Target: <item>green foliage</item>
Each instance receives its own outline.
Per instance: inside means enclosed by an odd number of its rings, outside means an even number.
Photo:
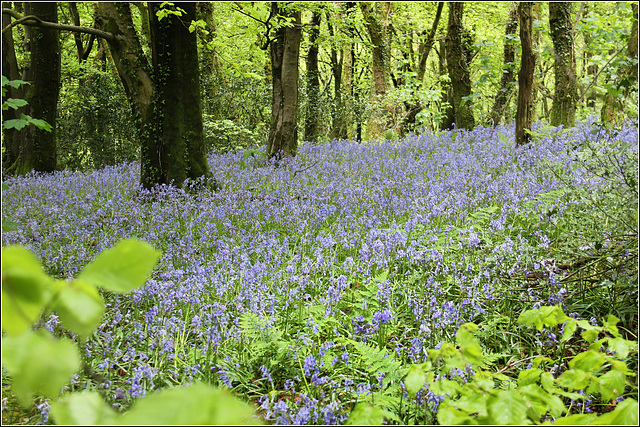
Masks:
[[[210,114],[203,117],[203,124],[207,149],[210,151],[214,151],[222,153],[231,151],[233,152],[252,147],[263,145],[264,141],[263,137],[262,126],[258,126],[255,130],[251,131],[238,125],[232,121],[227,119],[219,120],[214,120]]]
[[[40,119],[36,119],[21,112],[20,118],[16,119],[3,120],[2,129],[13,129],[20,130],[29,125],[34,125],[40,129],[48,132],[52,132],[52,126],[45,121]],[[23,99],[7,98],[2,105],[2,111],[7,110],[10,108],[16,110],[27,105],[27,101]],[[3,74],[2,79],[2,95],[4,99],[7,93],[6,85],[16,88],[23,84],[31,84],[21,80],[8,80]]]
[[[627,376],[632,375],[624,360],[633,352],[637,352],[637,342],[625,340],[618,331],[616,325],[619,319],[611,315],[602,327],[593,326],[587,321],[568,318],[559,306],[549,306],[523,312],[518,320],[519,324],[536,326],[538,330],[555,327],[566,322],[563,342],[570,340],[578,327],[583,330],[582,336],[589,344],[589,349],[578,354],[569,361],[567,370],[557,377],[541,368],[542,364],[553,361],[542,355],[533,360],[532,368],[520,371],[516,385],[503,374],[484,370],[481,364],[483,356],[479,341],[472,334],[478,329],[475,324],[468,323],[461,326],[456,335],[457,347],[445,342],[438,350],[428,350],[429,362],[411,366],[404,381],[407,391],[414,395],[427,384],[432,391],[445,397],[439,408],[437,417],[440,424],[538,424],[553,418],[553,424],[568,424],[582,419],[590,424],[637,424],[637,401],[628,397],[610,413],[599,416],[595,414],[570,414],[563,418],[569,411],[565,405],[565,399],[584,400],[587,396],[576,392],[581,390],[600,397],[603,402],[608,402],[622,395],[628,385]],[[472,369],[468,377],[451,375],[457,370],[467,370]]]
[[[63,86],[58,107],[58,115],[56,131],[59,163],[64,167],[74,170],[87,170],[96,169],[106,165],[113,165],[127,161],[135,161],[139,155],[137,139],[138,132],[125,94],[117,77],[111,73],[105,73],[82,65],[73,76],[73,80],[80,80],[75,84],[68,84]]]
[[[125,415],[120,415],[107,405],[98,392],[70,393],[57,400],[62,388],[81,366],[81,358],[75,342],[69,338],[56,338],[45,329],[31,330],[31,326],[45,313],[51,310],[57,311],[64,325],[84,341],[98,326],[104,312],[103,300],[96,286],[112,292],[128,292],[142,285],[160,257],[160,253],[145,242],[134,240],[123,240],[112,248],[105,250],[81,272],[77,279],[66,282],[57,281],[45,274],[36,258],[25,248],[18,246],[5,247],[2,251],[2,359],[12,378],[12,390],[26,407],[30,404],[35,393],[56,400],[51,404],[53,416],[57,423],[86,425],[99,424],[255,424],[259,422],[250,406],[237,400],[226,391],[199,384],[158,392],[139,401]]]

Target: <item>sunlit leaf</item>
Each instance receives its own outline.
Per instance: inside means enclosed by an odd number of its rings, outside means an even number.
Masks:
[[[81,272],[78,278],[92,284],[113,292],[125,293],[143,285],[160,257],[161,253],[153,248],[147,242],[131,239],[121,241],[111,248],[105,250]]]
[[[2,337],[2,359],[13,380],[12,389],[21,402],[26,405],[30,404],[34,394],[38,394],[52,398],[57,397],[64,385],[68,383],[72,374],[80,369],[80,357],[74,342],[67,338],[55,339],[45,330],[40,329],[34,332],[28,331],[16,336]]]

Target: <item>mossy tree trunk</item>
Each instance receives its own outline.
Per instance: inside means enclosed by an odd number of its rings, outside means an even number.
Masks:
[[[572,2],[549,2],[549,16],[550,34],[553,42],[555,63],[554,68],[555,79],[554,98],[551,111],[550,124],[554,126],[562,125],[569,127],[575,124],[576,103],[578,98],[573,43],[573,32],[571,18],[571,12]]]
[[[149,15],[152,44],[153,68],[144,55],[138,35],[135,31],[129,3],[102,2],[96,7],[95,19],[97,27],[114,35],[114,39],[108,41],[110,51],[132,109],[133,116],[136,121],[141,148],[141,169],[140,180],[144,188],[151,188],[159,184],[171,184],[181,186],[186,178],[195,179],[209,173],[202,129],[196,35],[188,30],[190,21],[195,18],[195,3],[181,3],[180,7],[188,14],[180,17],[170,14],[159,23],[156,14],[160,4],[152,3]]]
[[[304,137],[304,141],[317,141],[319,129],[320,84],[319,80],[318,59],[319,48],[317,41],[319,36],[321,16],[319,12],[313,12],[310,24],[309,43],[309,47],[306,60],[306,74],[307,107],[305,120]]]
[[[372,63],[371,67],[372,73],[372,104],[375,106],[380,103],[387,90],[388,84],[390,52],[390,46],[388,41],[387,30],[392,7],[391,2],[366,3],[362,2],[360,6],[369,35],[372,46]],[[386,130],[382,108],[374,108],[374,112],[368,120],[366,131],[366,139],[372,139],[378,137]]]
[[[516,117],[516,146],[522,146],[529,142],[530,136],[526,131],[531,129],[533,110],[533,85],[535,65],[535,58],[532,41],[533,31],[532,2],[522,2],[518,4],[518,11],[520,27],[520,36],[522,52],[521,55],[521,65],[518,77],[518,86],[519,86]]]
[[[505,29],[504,52],[504,56],[501,81],[500,86],[496,95],[492,109],[489,115],[490,124],[494,126],[499,125],[504,115],[507,103],[512,94],[515,81],[515,63],[516,45],[515,34],[518,27],[518,11],[516,3],[511,5]]]
[[[157,140],[158,152],[147,152],[146,161],[156,163],[148,157],[159,155],[160,166],[159,171],[149,170],[143,178],[143,184],[149,185],[173,183],[181,187],[185,179],[195,180],[209,173],[203,131],[197,45],[197,38],[195,32],[189,32],[189,25],[196,17],[196,5],[193,1],[179,4],[186,14],[179,16],[169,14],[161,22],[157,17],[157,13],[160,9],[160,3],[150,3],[150,22],[154,77],[157,96],[153,120],[158,131]]]
[[[470,98],[471,92],[471,82],[468,64],[467,50],[464,48],[462,36],[463,30],[462,22],[464,2],[449,2],[449,14],[448,29],[446,47],[446,54],[449,76],[451,80],[452,96],[452,103],[456,127],[466,129],[472,129],[475,125],[475,121],[472,110],[472,103]]]
[[[32,126],[26,126],[20,133],[20,146],[16,172],[21,175],[33,171],[52,172],[56,170],[57,164],[57,154],[55,134],[56,127],[55,123],[60,86],[61,67],[60,44],[58,31],[50,28],[24,27],[28,40],[29,66],[25,67],[24,80],[31,83],[26,88],[25,99],[28,103],[24,112],[34,118],[44,120],[52,126],[51,132]],[[29,2],[24,4],[26,14],[36,16],[42,20],[57,23],[57,3],[49,2]]]
[[[267,147],[267,153],[269,157],[274,157],[278,159],[284,156],[295,155],[298,144],[297,112],[298,108],[298,75],[299,51],[302,34],[301,23],[301,12],[293,9],[291,4],[281,6],[275,2],[271,4],[271,17],[283,16],[293,19],[293,26],[279,26],[276,30],[275,36],[270,45],[273,96],[272,101],[272,120]]]

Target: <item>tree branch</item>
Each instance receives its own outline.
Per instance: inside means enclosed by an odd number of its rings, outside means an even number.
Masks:
[[[95,28],[78,26],[72,25],[60,24],[44,21],[36,16],[32,15],[22,17],[16,11],[7,8],[3,8],[1,13],[10,15],[17,20],[2,29],[3,33],[18,25],[23,25],[55,29],[58,30],[63,30],[88,34],[100,37],[112,42],[116,40],[116,36],[111,33],[99,30]]]

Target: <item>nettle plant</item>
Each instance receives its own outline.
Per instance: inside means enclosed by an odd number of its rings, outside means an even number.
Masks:
[[[74,280],[64,281],[56,280],[45,273],[35,256],[24,247],[15,245],[2,248],[2,361],[12,377],[12,389],[23,405],[30,406],[35,394],[56,400],[50,403],[52,416],[58,424],[90,425],[95,424],[254,424],[259,422],[250,406],[234,398],[227,391],[199,383],[157,392],[138,401],[128,412],[121,414],[109,407],[98,392],[67,393],[60,397],[61,390],[75,372],[87,366],[78,348],[98,328],[104,313],[104,301],[98,287],[108,292],[125,293],[142,286],[162,254],[145,242],[128,238],[101,252]],[[76,340],[66,337],[55,338],[47,329],[33,327],[51,311],[55,311]]]
[[[572,340],[579,327],[582,331],[581,336],[588,347],[568,361],[568,369],[556,377],[543,367],[563,362],[541,355],[534,357],[529,368],[519,372],[517,382],[500,372],[493,372],[483,369],[484,358],[480,343],[473,333],[479,328],[475,323],[464,323],[456,333],[456,343],[443,343],[439,348],[428,351],[429,360],[424,363],[411,365],[404,382],[408,392],[413,396],[427,388],[434,393],[445,397],[438,409],[437,417],[439,424],[512,424],[516,425],[537,424],[625,424],[638,425],[638,401],[628,398],[617,404],[614,410],[602,415],[591,413],[574,413],[564,416],[567,412],[575,411],[574,402],[583,402],[591,396],[599,396],[604,403],[620,398],[628,385],[626,377],[634,375],[624,361],[631,353],[637,351],[637,342],[624,339],[619,332],[617,326],[619,319],[611,314],[602,326],[595,326],[585,320],[576,320],[565,315],[560,306],[544,306],[539,308],[525,311],[518,317],[518,323],[525,326],[535,326],[537,330],[558,328],[562,334],[561,343],[565,345]],[[566,400],[572,402],[572,407],[566,408]]]

